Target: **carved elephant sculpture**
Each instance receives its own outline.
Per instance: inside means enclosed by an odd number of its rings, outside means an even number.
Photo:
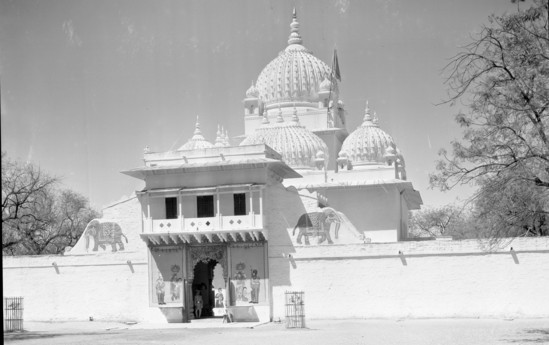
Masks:
[[[292,236],[295,236],[296,229],[298,229],[297,243],[302,244],[302,238],[305,237],[305,245],[310,245],[309,236],[318,236],[318,244],[320,244],[327,240],[329,244],[333,244],[333,243],[330,233],[331,224],[335,222],[335,237],[337,240],[341,221],[340,217],[334,209],[329,207],[325,207],[319,212],[311,212],[302,214],[293,230]]]
[[[88,224],[84,233],[86,240],[86,250],[88,250],[90,237],[93,237],[94,243],[93,251],[98,251],[98,247],[101,247],[104,251],[109,244],[112,248],[112,252],[117,252],[117,245],[119,246],[119,250],[124,250],[124,245],[122,241],[123,236],[128,244],[128,238],[123,234],[120,226],[114,222],[100,222],[99,220],[95,219]]]

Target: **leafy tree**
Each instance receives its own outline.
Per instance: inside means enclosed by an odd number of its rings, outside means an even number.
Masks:
[[[548,137],[549,115],[549,6],[547,0],[535,0],[533,7],[510,14],[490,17],[490,25],[483,28],[476,39],[465,47],[464,51],[455,56],[447,67],[450,72],[447,82],[450,89],[450,103],[459,100],[468,106],[468,112],[458,114],[456,120],[464,129],[463,141],[453,141],[451,155],[444,150],[440,152],[442,159],[437,162],[437,172],[430,177],[431,184],[445,190],[457,185],[489,180],[505,174],[507,183],[519,183],[549,188],[549,141]]]
[[[495,239],[504,237],[548,235],[549,187],[549,0],[535,0],[531,8],[500,16],[490,16],[490,25],[483,27],[475,39],[453,58],[447,68],[450,73],[447,83],[450,91],[448,102],[461,101],[468,111],[457,114],[456,119],[464,130],[463,138],[452,142],[451,153],[441,150],[436,172],[430,176],[431,185],[446,190],[460,184],[477,184],[478,190],[472,201],[472,221],[467,228],[477,230],[478,236]]]
[[[98,217],[98,213],[90,207],[86,198],[70,190],[62,190],[58,188],[59,179],[46,174],[33,164],[24,164],[10,159],[5,152],[2,152],[2,252],[7,255],[36,254],[53,254],[62,253],[66,247],[74,245],[84,230],[87,223],[92,219]]]
[[[474,201],[475,218],[478,219],[479,227],[478,226],[479,236],[494,239],[505,237],[536,236],[549,236],[549,189],[534,185],[525,181],[508,182],[514,178],[501,176],[496,179],[492,179],[481,182],[480,191]]]

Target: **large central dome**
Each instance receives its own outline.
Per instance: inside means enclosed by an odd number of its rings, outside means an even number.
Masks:
[[[316,57],[306,48],[302,44],[302,40],[299,34],[299,24],[294,10],[290,36],[288,41],[288,45],[285,50],[279,53],[279,56],[269,63],[262,71],[257,80],[256,87],[259,93],[259,98],[268,105],[276,102],[293,101],[317,102],[319,89],[320,85],[324,79],[330,79],[331,69],[328,65]],[[337,85],[334,81],[333,86],[335,91]]]

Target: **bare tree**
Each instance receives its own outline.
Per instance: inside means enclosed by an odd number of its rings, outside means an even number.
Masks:
[[[28,254],[51,254],[62,253],[67,246],[73,246],[85,228],[87,222],[98,216],[97,212],[90,208],[86,198],[70,190],[58,190],[59,179],[46,174],[38,167],[32,164],[26,164],[11,160],[4,151],[2,157],[2,252],[9,255]]]
[[[468,106],[469,112],[457,114],[456,120],[464,129],[463,141],[452,141],[452,153],[441,150],[442,159],[437,163],[437,172],[430,176],[430,184],[445,190],[460,184],[466,184],[485,179],[494,178],[501,174],[513,177],[508,183],[518,180],[538,186],[549,188],[549,141],[548,137],[549,115],[549,6],[547,0],[535,0],[534,5],[526,10],[519,10],[515,13],[490,17],[490,26],[484,27],[476,39],[454,58],[446,68],[451,72],[448,81],[450,96],[448,102],[461,101]]]

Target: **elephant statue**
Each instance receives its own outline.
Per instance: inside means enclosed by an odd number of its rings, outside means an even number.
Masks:
[[[329,244],[333,244],[330,232],[331,223],[335,223],[335,237],[337,240],[341,221],[341,219],[338,214],[333,208],[325,207],[319,212],[311,212],[302,214],[292,232],[292,236],[294,236],[297,228],[299,228],[297,240],[298,245],[302,243],[301,239],[305,236],[305,244],[309,246],[309,236],[318,236],[318,244],[320,244],[327,240]]]
[[[98,247],[101,247],[104,251],[109,244],[112,248],[112,252],[117,252],[117,245],[120,247],[119,250],[124,250],[124,245],[122,241],[123,236],[128,244],[128,238],[123,234],[120,226],[114,222],[101,222],[94,218],[87,226],[84,232],[86,240],[86,250],[88,250],[90,237],[93,237],[94,243],[93,251],[98,251]]]

